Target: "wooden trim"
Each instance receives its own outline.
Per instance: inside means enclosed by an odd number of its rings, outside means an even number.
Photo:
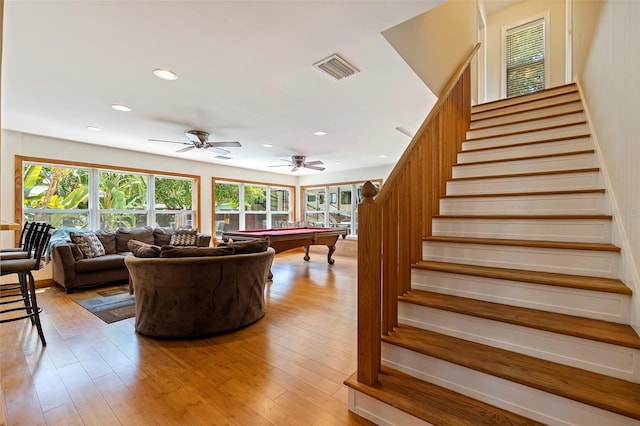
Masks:
[[[611,244],[599,243],[566,242],[558,241],[524,240],[507,239],[473,238],[465,237],[428,236],[424,238],[424,241],[439,242],[445,242],[471,244],[493,245],[512,246],[546,248],[583,250],[618,252],[622,251],[619,247]]]
[[[583,134],[574,136],[570,136],[558,138],[545,139],[527,142],[517,143],[511,144],[492,147],[476,148],[465,149],[463,153],[475,152],[508,148],[539,144],[545,143],[566,141],[570,140],[586,138],[592,137],[590,133],[586,133],[588,134]],[[476,140],[467,140],[466,142],[473,142]]]
[[[467,139],[463,142],[474,142],[502,137],[514,136],[524,134],[531,133],[531,130],[521,130],[513,132],[503,133],[494,135]],[[558,125],[553,126],[541,127],[536,128],[535,132],[539,132],[559,129],[572,126],[578,125],[587,124],[586,120],[582,121],[578,121],[571,123],[564,124]]]
[[[577,190],[555,191],[524,192],[516,193],[497,193],[462,195],[446,195],[440,198],[463,198],[486,197],[502,197],[525,196],[550,195],[568,195],[575,194],[598,193],[605,193],[605,189],[587,189],[583,190]]]
[[[517,157],[507,158],[501,159],[480,161],[472,162],[461,163],[457,163],[452,167],[460,167],[477,165],[499,163],[503,163],[519,161],[531,160],[548,158],[561,157],[566,157],[587,154],[595,154],[595,150],[591,149],[592,150],[587,150],[568,152],[538,155],[533,156]]]
[[[452,178],[447,180],[447,182],[467,181],[477,180],[500,179],[504,179],[521,177],[566,174],[583,173],[598,172],[601,170],[598,168],[586,168],[582,169],[554,170],[546,171],[511,174],[491,175],[487,175],[470,177],[466,177]]]
[[[46,165],[63,166],[104,170],[112,170],[122,172],[128,172],[145,174],[149,174],[157,176],[164,176],[185,178],[194,180],[196,193],[195,195],[194,222],[195,227],[200,228],[201,208],[201,176],[195,175],[146,169],[132,168],[74,161],[15,155],[14,162],[14,178],[15,182],[14,203],[14,214],[17,221],[22,222],[23,216],[22,195],[23,191],[22,182],[22,171],[24,162],[38,163]]]

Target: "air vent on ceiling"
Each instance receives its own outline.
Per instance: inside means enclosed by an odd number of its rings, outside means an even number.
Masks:
[[[348,77],[360,71],[337,54],[334,54],[312,65],[313,66],[337,80]]]

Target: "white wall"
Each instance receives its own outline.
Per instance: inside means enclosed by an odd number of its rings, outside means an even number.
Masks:
[[[640,32],[638,28],[640,21],[640,2],[636,0],[575,0],[572,4],[574,72],[584,94],[606,172],[610,182],[611,192],[609,196],[615,205],[611,213],[621,232],[615,243],[622,246],[624,256],[623,279],[634,291],[634,300],[636,316],[634,320],[635,328],[640,331],[640,287],[637,270],[640,260],[640,88],[638,81],[640,73]]]
[[[504,27],[509,27],[513,24],[529,18],[534,18],[544,14],[549,16],[549,53],[547,59],[550,65],[550,79],[547,83],[548,87],[558,86],[565,83],[566,21],[565,23],[566,11],[565,0],[527,0],[493,13],[487,16],[486,37],[486,77],[485,98],[487,102],[501,98],[502,89],[502,64],[504,60],[502,56],[502,31]]]

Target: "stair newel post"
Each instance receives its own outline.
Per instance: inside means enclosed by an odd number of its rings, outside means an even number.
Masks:
[[[381,284],[382,211],[381,206],[375,202],[374,197],[377,192],[376,187],[368,180],[362,187],[363,202],[358,206],[359,225],[358,240],[358,363],[357,375],[359,382],[371,385],[377,382],[381,363]]]

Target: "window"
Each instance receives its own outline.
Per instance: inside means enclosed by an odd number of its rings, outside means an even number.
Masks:
[[[292,192],[291,188],[275,187],[255,183],[214,181],[215,199],[215,233],[219,236],[226,231],[253,229],[263,229],[287,227],[291,219],[291,196]]]
[[[304,218],[306,223],[312,226],[325,227],[335,227],[347,229],[348,233],[356,236],[358,227],[357,220],[357,204],[362,201],[361,190],[364,183],[349,183],[322,187],[313,187],[303,188],[304,210]],[[378,189],[380,185],[380,181],[373,183]],[[355,198],[352,194],[356,194]]]
[[[545,20],[543,18],[506,30],[506,96],[511,97],[536,92],[545,88]]]
[[[56,228],[63,227],[99,229],[115,229],[119,227],[134,227],[147,225],[168,227],[191,226],[195,217],[194,204],[194,193],[197,188],[196,177],[185,177],[163,176],[159,174],[97,168],[93,166],[79,166],[48,164],[46,162],[24,161],[18,158],[22,167],[22,204],[24,221],[46,221]]]

